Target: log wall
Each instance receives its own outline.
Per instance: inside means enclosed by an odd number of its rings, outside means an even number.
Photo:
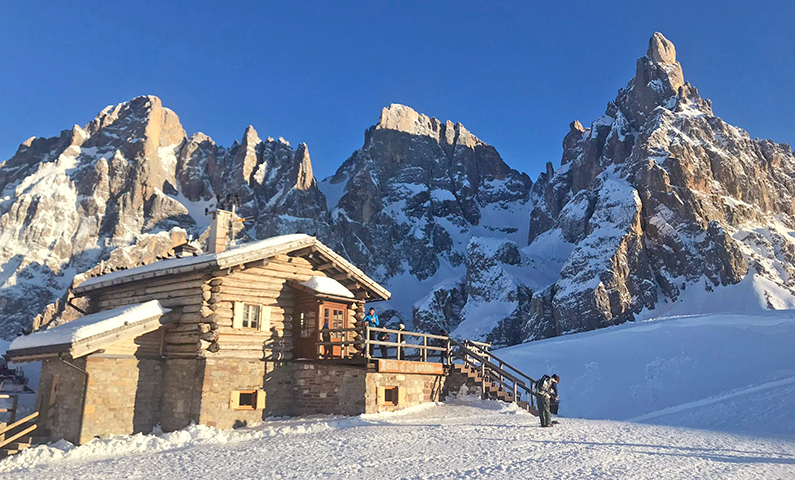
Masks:
[[[277,361],[289,360],[294,357],[295,336],[293,318],[299,293],[287,284],[289,280],[302,282],[313,276],[328,276],[322,271],[318,270],[306,259],[300,256],[281,255],[267,260],[229,269],[173,275],[104,289],[92,295],[92,303],[98,311],[155,300],[172,311],[163,317],[168,323],[157,343],[143,345],[121,344],[110,347],[117,354],[130,354],[134,348],[149,355],[162,355],[168,358],[220,357],[249,358]],[[235,301],[268,307],[262,311],[269,314],[267,319],[262,319],[267,328],[263,331],[233,327]],[[359,325],[364,315],[364,307],[360,300],[350,308],[348,314],[352,326]]]

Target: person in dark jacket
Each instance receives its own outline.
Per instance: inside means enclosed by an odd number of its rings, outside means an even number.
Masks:
[[[363,321],[363,325],[371,327],[380,327],[380,321],[379,317],[375,314],[375,309],[371,307],[368,314],[364,317]],[[377,332],[371,331],[370,334],[370,340],[377,340],[378,336]],[[374,345],[370,344],[369,349],[369,356],[373,358],[374,352]]]
[[[550,401],[550,410],[553,415],[558,415],[559,404],[558,381],[552,383],[552,395]],[[557,378],[560,378],[556,376],[558,375],[553,375],[552,379]]]
[[[542,427],[552,427],[550,406],[553,393],[553,386],[559,382],[559,378],[557,374],[553,374],[552,378],[544,374],[536,383],[536,391],[535,393],[538,400],[538,406],[540,421]]]

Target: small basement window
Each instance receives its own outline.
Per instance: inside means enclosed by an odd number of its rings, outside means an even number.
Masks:
[[[398,387],[394,386],[389,387],[384,387],[382,405],[397,406],[398,404]]]
[[[245,304],[243,310],[243,314],[242,327],[245,328],[255,329],[259,330],[260,326],[260,306],[258,305]]]
[[[230,408],[237,410],[253,410],[265,408],[265,392],[262,390],[236,390],[231,392],[230,403]]]

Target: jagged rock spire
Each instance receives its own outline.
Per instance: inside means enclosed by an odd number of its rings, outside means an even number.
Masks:
[[[649,42],[649,47],[646,56],[656,63],[676,64],[676,50],[674,45],[660,32],[655,32]]]

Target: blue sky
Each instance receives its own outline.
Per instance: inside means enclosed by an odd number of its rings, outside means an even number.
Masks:
[[[292,143],[307,142],[317,177],[329,175],[362,143],[364,130],[377,121],[382,106],[401,102],[429,115],[460,122],[481,139],[495,146],[510,166],[527,172],[534,180],[547,160],[559,164],[562,139],[574,118],[588,125],[634,74],[635,60],[644,54],[652,32],[661,30],[675,45],[687,79],[714,102],[715,114],[759,137],[795,144],[795,40],[794,1],[639,2],[635,1],[480,1],[468,2],[343,2],[50,2],[3,2],[0,20],[0,161],[11,157],[20,143],[30,136],[52,136],[76,123],[84,126],[105,106],[152,93],[177,113],[189,134],[200,130],[227,147],[252,123],[261,136],[283,137]]]

